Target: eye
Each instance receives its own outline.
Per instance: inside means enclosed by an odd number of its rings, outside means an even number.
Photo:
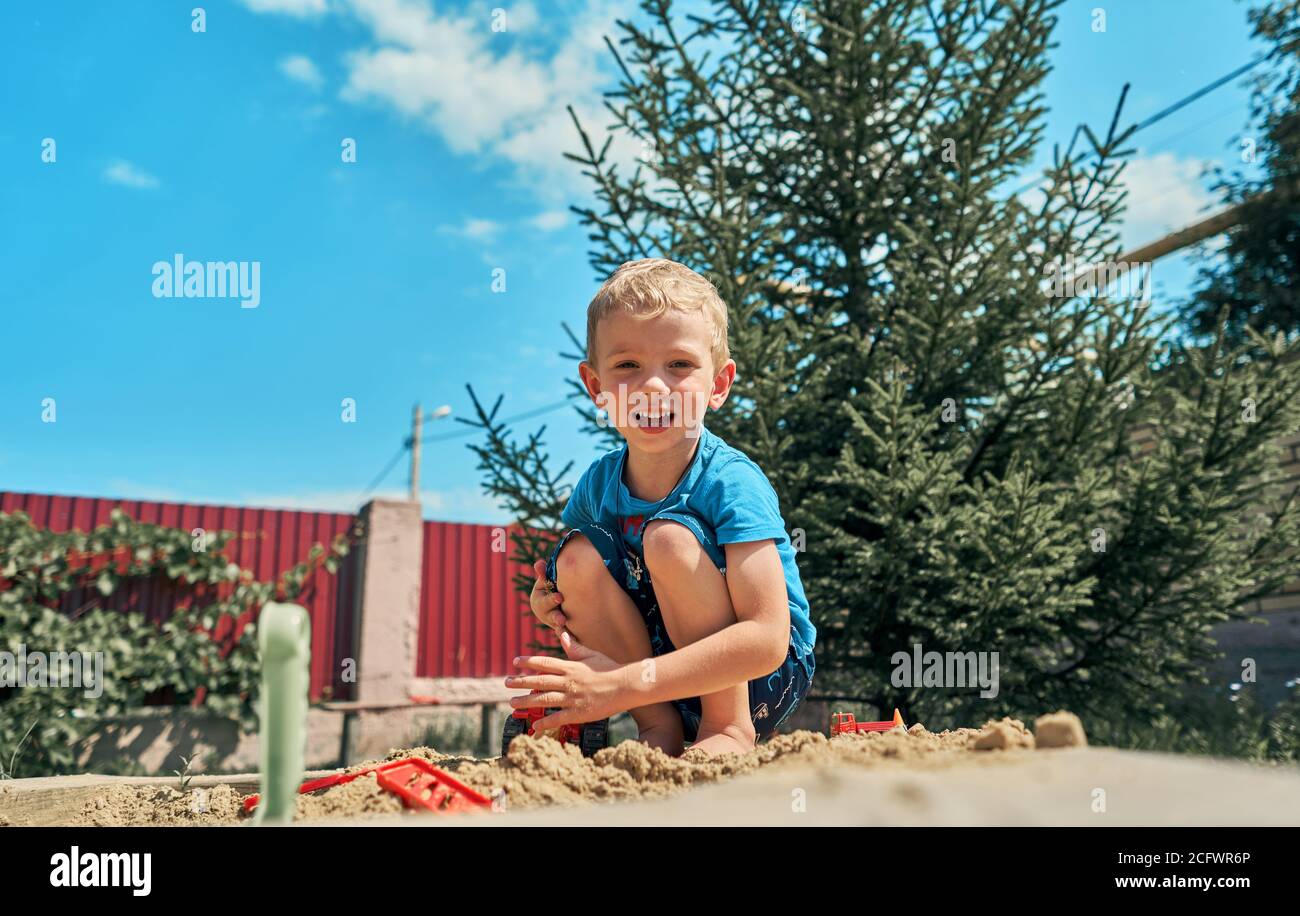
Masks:
[[[629,361],[625,361],[616,365],[615,368],[622,368],[635,365],[635,364]]]

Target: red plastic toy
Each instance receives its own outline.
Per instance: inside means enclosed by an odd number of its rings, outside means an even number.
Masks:
[[[599,750],[608,746],[608,718],[593,722],[560,726],[558,734],[551,734],[563,744],[577,744],[585,757],[591,757]],[[501,755],[505,755],[512,740],[520,735],[534,735],[534,725],[541,718],[558,709],[532,707],[514,709],[504,722]],[[534,689],[533,694],[540,692]]]
[[[299,788],[299,795],[350,782],[373,771],[379,786],[398,795],[407,807],[423,807],[436,813],[467,811],[484,807],[491,808],[491,800],[421,758],[404,758],[349,773],[332,775],[305,782]],[[252,795],[243,802],[245,812],[251,812],[258,802],[260,796]]]
[[[857,723],[853,714],[837,712],[831,716],[830,736],[846,733],[881,732],[889,731],[896,727],[906,728],[900,712],[896,707],[893,720]]]

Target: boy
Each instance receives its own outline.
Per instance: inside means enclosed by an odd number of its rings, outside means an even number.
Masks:
[[[677,757],[687,741],[709,755],[746,752],[777,729],[808,692],[815,670],[815,631],[776,494],[759,466],[702,426],[704,413],[725,403],[737,370],[727,345],[728,312],[712,283],[684,266],[661,258],[624,263],[603,285],[588,307],[587,357],[578,370],[589,393],[627,442],[597,459],[581,477],[561,515],[568,529],[547,562],[537,561],[532,607],[539,619],[558,630],[568,660],[537,656],[514,660],[528,674],[506,678],[506,685],[542,692],[512,699],[514,707],[561,707],[535,725],[538,732],[631,709],[641,740]]]

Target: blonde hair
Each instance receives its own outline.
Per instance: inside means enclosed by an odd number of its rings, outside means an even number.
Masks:
[[[601,319],[620,310],[643,319],[658,317],[671,308],[683,311],[702,310],[711,327],[710,355],[714,374],[730,359],[728,341],[728,310],[713,284],[709,280],[682,264],[664,258],[649,258],[624,263],[605,281],[589,304],[587,315],[587,361],[596,366],[596,331]]]

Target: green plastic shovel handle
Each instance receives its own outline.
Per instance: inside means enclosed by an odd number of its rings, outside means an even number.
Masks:
[[[310,667],[310,620],[307,611],[300,605],[270,602],[264,606],[257,622],[262,668],[262,683],[259,701],[260,720],[261,790],[254,825],[289,824],[295,814],[297,789],[303,778]]]

